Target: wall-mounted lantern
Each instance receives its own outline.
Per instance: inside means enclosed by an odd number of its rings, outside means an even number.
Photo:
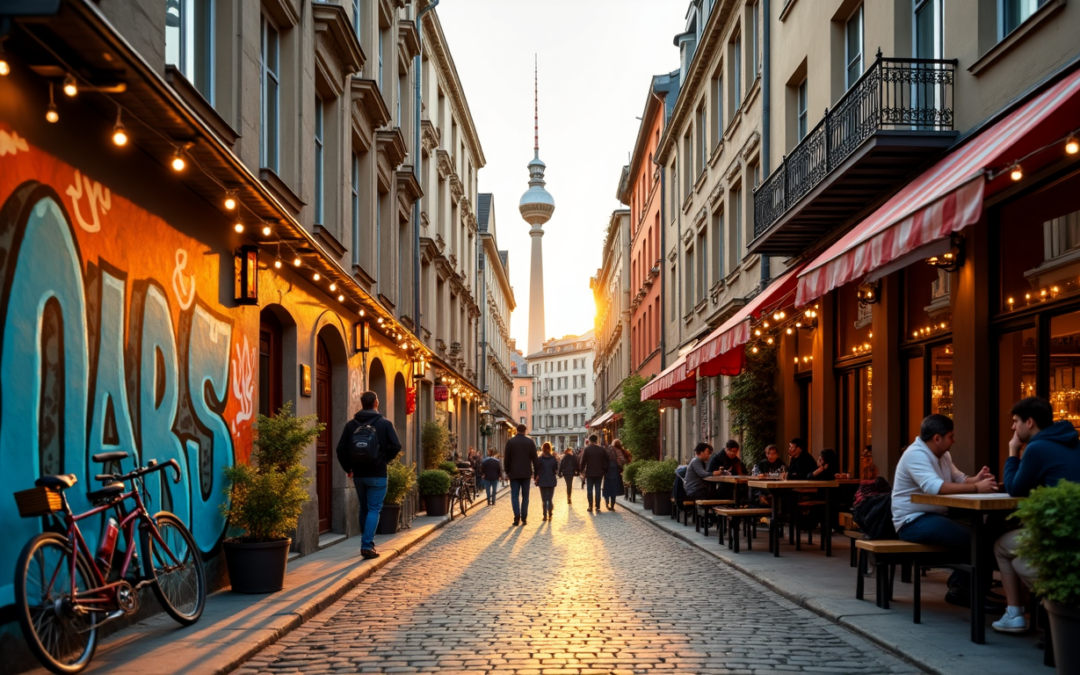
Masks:
[[[241,305],[258,305],[258,261],[259,247],[254,245],[243,245],[237,249],[234,255],[234,291],[235,301]]]
[[[369,351],[370,337],[370,326],[365,320],[354,324],[354,344],[356,352],[361,352],[365,353]]]

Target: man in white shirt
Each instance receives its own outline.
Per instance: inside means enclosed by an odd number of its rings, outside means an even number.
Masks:
[[[930,545],[955,546],[970,539],[968,526],[947,517],[947,507],[911,502],[911,496],[917,494],[941,495],[972,493],[987,493],[996,490],[996,480],[985,465],[976,476],[967,476],[955,467],[948,451],[954,443],[953,420],[937,413],[924,418],[920,428],[920,434],[904,452],[896,468],[892,496],[892,514],[894,526],[900,538],[907,541]]]

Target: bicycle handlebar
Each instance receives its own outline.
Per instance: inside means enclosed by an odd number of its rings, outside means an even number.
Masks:
[[[156,471],[162,470],[170,465],[173,469],[173,482],[176,484],[180,483],[182,476],[179,464],[175,459],[171,459],[166,462],[160,464],[155,460],[149,460],[147,466],[136,469],[126,474],[120,475],[113,475],[108,477],[115,481],[128,481]],[[99,474],[96,478],[101,481],[106,475]]]

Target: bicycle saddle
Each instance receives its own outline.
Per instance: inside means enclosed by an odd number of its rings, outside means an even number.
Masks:
[[[97,453],[92,456],[92,460],[100,463],[104,463],[116,460],[122,460],[128,458],[129,454],[125,451],[112,451],[110,452]]]
[[[65,475],[50,475],[42,476],[35,481],[35,485],[39,487],[43,487],[61,490],[74,486],[77,482],[77,477],[73,474]]]
[[[113,484],[106,485],[95,491],[88,492],[86,496],[89,501],[94,502],[107,499],[115,495],[123,493],[125,486],[121,483],[111,483]]]

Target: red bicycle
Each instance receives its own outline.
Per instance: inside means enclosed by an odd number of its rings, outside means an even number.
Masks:
[[[138,610],[140,588],[150,586],[164,610],[183,626],[197,622],[205,606],[206,582],[201,556],[193,536],[176,515],[163,511],[151,516],[144,503],[144,476],[172,466],[174,484],[182,479],[176,459],[160,464],[151,459],[147,465],[125,474],[106,473],[95,476],[104,486],[86,495],[93,508],[82,514],[73,514],[63,493],[77,483],[75,474],[42,476],[35,482],[36,488],[15,494],[21,517],[48,517],[67,533],[51,531],[34,536],[23,548],[18,561],[15,582],[16,605],[21,628],[32,651],[47,668],[56,673],[77,673],[86,667],[96,650],[98,628],[107,622]],[[79,521],[112,511],[116,514],[106,519],[97,553],[91,551],[79,529]],[[126,452],[105,452],[92,456],[95,462],[115,464],[129,456]],[[112,562],[120,532],[125,536],[121,564],[114,568]],[[141,561],[136,553],[136,530],[138,530]],[[134,508],[128,508],[129,499],[134,502]]]

